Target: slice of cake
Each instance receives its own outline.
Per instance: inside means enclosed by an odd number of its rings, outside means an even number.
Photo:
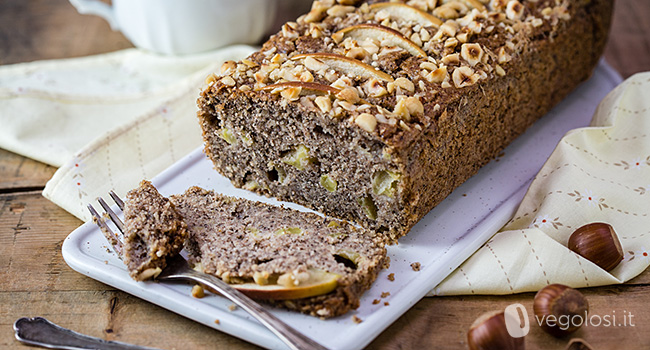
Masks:
[[[166,258],[179,254],[188,235],[187,228],[182,218],[176,211],[173,204],[167,198],[163,197],[149,181],[142,181],[139,187],[128,192],[124,204],[124,236],[122,240],[108,232],[102,230],[109,241],[113,245],[128,269],[130,276],[134,279],[140,281],[146,280],[159,274],[166,266]]]
[[[358,307],[361,294],[370,287],[380,270],[387,263],[386,252],[383,242],[365,229],[360,229],[346,222],[324,218],[318,215],[222,195],[193,186],[183,194],[170,198],[187,225],[189,233],[187,248],[190,262],[197,269],[220,278],[253,298],[267,300],[276,305],[321,317],[333,317]]]

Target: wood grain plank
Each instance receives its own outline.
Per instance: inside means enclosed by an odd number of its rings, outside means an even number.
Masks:
[[[10,326],[12,319],[25,315],[43,315],[80,331],[108,338],[167,348],[174,348],[177,341],[211,340],[213,336],[237,348],[246,348],[250,344],[240,343],[235,339],[202,326],[79,274],[68,267],[61,257],[60,248],[63,239],[81,223],[36,192],[0,195],[0,292],[0,334],[4,335],[1,328]],[[426,298],[419,302],[370,345],[370,349],[431,348],[439,341],[446,340],[442,349],[465,348],[465,331],[479,314],[517,302],[532,310],[532,293],[506,296],[474,296]],[[621,314],[623,309],[639,311],[639,326],[650,327],[650,315],[641,305],[650,303],[650,288],[647,284],[649,274],[647,270],[630,285],[587,289],[582,291],[589,297],[593,313],[603,315],[611,309]],[[611,328],[578,334],[601,345],[611,345],[621,341],[628,345],[642,340],[650,345],[650,339],[629,333],[629,329]],[[533,327],[527,341],[530,349],[560,347],[566,342],[555,340]],[[157,336],[147,336],[147,332],[173,329],[178,327],[188,333],[188,339],[180,340],[165,339],[161,344]],[[116,316],[106,311],[110,303],[115,304],[115,299],[129,311]],[[0,349],[12,340],[0,337]]]
[[[25,349],[13,338],[11,324],[20,316],[44,316],[66,327],[96,336],[167,349],[254,349],[252,345],[189,320],[79,274],[68,267],[61,257],[60,248],[64,238],[79,225],[79,221],[41,196],[39,191],[17,193],[18,189],[41,188],[56,169],[0,149],[0,349]],[[2,0],[0,4],[0,64],[90,55],[132,47],[121,33],[111,31],[106,22],[97,17],[81,15],[65,0]],[[522,303],[531,313],[533,293],[505,296],[474,296],[426,298],[420,301],[377,338],[368,349],[466,349],[466,331],[477,316],[486,311],[500,309],[515,302]],[[647,270],[626,285],[584,289],[594,315],[633,313],[636,327],[596,327],[583,329],[575,335],[585,338],[597,349],[639,348],[650,346],[650,312],[646,307],[650,302],[650,274]],[[605,52],[606,59],[625,77],[641,71],[650,71],[650,0],[617,0],[611,33]],[[532,324],[526,341],[528,349],[563,349],[569,339],[554,339]]]
[[[21,316],[29,317],[42,316],[64,327],[86,334],[108,340],[114,340],[163,349],[213,349],[217,350],[236,349],[258,349],[258,347],[163,309],[122,292],[121,291],[64,291],[0,292],[0,336],[0,349],[27,349],[13,338],[12,323]]]
[[[616,0],[611,30],[609,38],[604,55],[607,61],[625,78],[626,78],[638,72],[650,71],[650,20],[647,19],[650,14],[650,1],[644,0]]]
[[[67,0],[3,0],[0,4],[0,57],[0,64],[9,64],[44,59],[54,59],[74,57],[103,53],[125,48],[134,47],[121,33],[112,31],[106,21],[96,16],[79,14]]]
[[[56,170],[56,168],[48,165],[19,155],[2,149],[0,149],[0,193],[4,193],[26,189],[32,189],[43,188],[47,182],[52,176]]]
[[[82,223],[77,219],[45,198],[38,192],[26,192],[28,193],[8,194],[0,195],[0,290],[10,292],[27,292],[35,290],[51,291],[62,290],[105,290],[109,287],[79,274],[68,267],[61,256],[61,246],[66,236]]]
[[[533,293],[505,296],[475,296],[426,298],[418,303],[376,339],[367,349],[462,349],[467,348],[466,332],[477,317],[483,313],[493,310],[502,310],[507,306],[514,303],[521,303],[527,309],[530,323],[530,332],[526,337],[526,349],[564,349],[570,339],[576,337],[585,339],[596,349],[639,349],[650,344],[650,315],[647,311],[647,306],[650,301],[650,286],[616,286],[588,289],[583,291],[590,305],[591,325],[585,326],[569,337],[558,339],[544,333],[536,323],[532,313]],[[615,319],[621,326],[613,327],[605,327],[604,319],[607,314],[609,320]],[[624,321],[628,326],[622,326]]]

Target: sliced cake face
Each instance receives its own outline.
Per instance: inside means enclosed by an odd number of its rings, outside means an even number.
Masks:
[[[407,233],[413,225],[452,191],[498,155],[513,140],[590,75],[604,46],[613,1],[609,0],[480,1],[476,0],[344,1],[316,0],[310,13],[286,25],[257,52],[240,62],[226,62],[219,73],[208,78],[208,86],[199,97],[199,119],[206,144],[205,150],[217,169],[237,186],[301,204],[332,216],[353,221],[394,240]]]
[[[124,216],[124,229],[123,254],[122,259],[125,263],[132,278],[139,280],[144,280],[156,276],[166,265],[166,258],[178,254],[181,250],[188,235],[187,229],[183,219],[175,209],[173,204],[167,198],[163,197],[149,181],[142,181],[139,187],[127,193],[125,201]]]
[[[325,218],[313,214],[220,195],[194,186],[183,194],[170,197],[188,225],[190,260],[198,270],[217,276],[254,298],[272,300],[287,307],[323,317],[335,316],[357,307],[360,295],[369,287],[386,261],[386,253],[383,243],[366,230],[358,229],[349,223]]]

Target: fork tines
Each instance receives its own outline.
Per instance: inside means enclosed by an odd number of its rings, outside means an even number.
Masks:
[[[105,211],[104,215],[100,215],[91,204],[87,205],[88,209],[93,217],[93,221],[99,226],[104,235],[113,247],[118,256],[122,257],[122,239],[124,235],[124,225],[122,221],[118,216],[104,200],[100,196],[97,200],[100,205]],[[112,191],[108,193],[122,211],[124,208],[124,201]],[[109,226],[106,221],[107,215],[120,232],[114,232]]]

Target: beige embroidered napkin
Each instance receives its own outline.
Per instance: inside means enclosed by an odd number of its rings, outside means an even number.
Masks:
[[[472,294],[505,294],[537,290],[550,283],[561,283],[576,287],[586,287],[622,283],[640,274],[650,263],[650,144],[650,73],[642,73],[629,78],[608,95],[599,105],[590,127],[574,130],[565,135],[534,180],[513,219],[470,258],[432,291],[429,295]],[[609,273],[566,248],[568,237],[579,227],[594,220],[610,223],[618,234],[625,253],[624,260]]]
[[[211,72],[217,71],[224,60],[243,58],[254,50],[249,46],[233,46],[206,53],[188,56],[163,56],[132,49],[107,54],[88,57],[27,63],[0,67],[0,147],[54,166],[61,166],[83,147],[93,140],[118,126],[123,126],[158,110],[163,118],[157,119],[171,121],[170,113],[182,112],[164,109],[166,104],[176,102],[183,93],[191,100],[197,99],[201,81]]]

